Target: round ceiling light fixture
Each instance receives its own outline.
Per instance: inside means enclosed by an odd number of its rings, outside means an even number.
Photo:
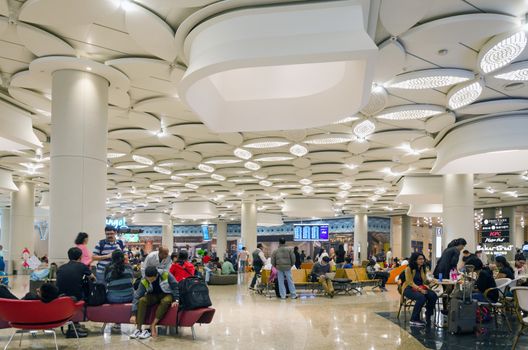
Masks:
[[[301,157],[307,154],[308,152],[308,148],[305,146],[301,144],[295,144],[291,146],[289,150],[291,154],[292,154],[298,157]]]
[[[462,107],[470,104],[477,100],[481,94],[483,89],[483,83],[479,80],[458,85],[452,88],[449,92],[447,96],[448,105],[450,109],[455,110]]]
[[[390,107],[386,109],[375,117],[381,119],[394,120],[408,120],[421,119],[429,117],[443,113],[446,111],[444,107],[436,105],[422,104],[413,104],[409,105],[405,105]]]
[[[222,175],[218,174],[211,174],[211,178],[218,181],[225,181],[226,179],[226,177]]]
[[[133,156],[132,154],[132,158],[135,162],[149,166],[153,165],[154,163],[154,161],[152,157],[146,156],[134,154]]]
[[[493,76],[498,79],[516,81],[528,81],[528,61],[524,61],[520,62],[514,63],[506,67]]]
[[[469,80],[474,78],[474,73],[468,70],[456,69],[445,69],[441,68],[439,69],[429,69],[410,72],[399,75],[392,80],[389,84],[389,88],[408,89],[415,90],[436,88],[448,86]]]
[[[310,179],[305,178],[300,180],[299,179],[299,183],[302,185],[308,185],[312,184],[313,181]]]
[[[252,157],[252,153],[249,151],[242,148],[236,148],[235,150],[234,148],[233,154],[237,157],[241,159],[247,160],[251,158]]]
[[[355,139],[355,136],[351,134],[341,133],[330,133],[326,134],[320,134],[308,136],[305,140],[305,143],[309,144],[322,145],[336,144],[345,143],[349,142]]]
[[[248,148],[262,149],[275,148],[281,147],[289,144],[290,142],[288,140],[281,138],[259,138],[257,139],[249,140],[245,142],[242,146]]]
[[[211,173],[215,171],[215,168],[207,164],[201,163],[199,164],[198,164],[197,168],[202,171],[209,173]]]
[[[361,139],[364,139],[375,131],[376,126],[374,122],[372,120],[368,119],[363,119],[356,122],[353,128],[353,131],[356,136]]]
[[[522,53],[527,44],[527,40],[524,30],[514,32],[510,32],[495,36],[486,43],[480,51],[478,57],[479,66],[482,72],[487,74],[507,65]]]
[[[262,167],[259,164],[251,161],[249,161],[244,164],[244,167],[250,170],[255,171],[259,170]]]
[[[270,187],[274,184],[271,181],[267,180],[262,180],[258,182],[260,183],[259,184],[262,186],[266,187]]]

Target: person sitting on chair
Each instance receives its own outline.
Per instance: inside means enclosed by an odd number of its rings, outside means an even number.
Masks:
[[[370,259],[368,264],[366,268],[368,276],[371,279],[377,279],[381,280],[381,285],[380,287],[381,291],[388,291],[386,288],[386,283],[391,275],[387,272],[383,271],[381,271],[381,268],[378,263],[374,259]]]
[[[312,282],[320,282],[324,289],[326,294],[332,298],[333,298],[335,292],[332,281],[327,275],[330,271],[330,259],[328,256],[324,256],[319,263],[318,261],[313,265],[311,273],[312,278]]]
[[[130,319],[130,324],[136,324],[137,328],[130,337],[144,339],[157,336],[157,331],[156,327],[159,322],[165,315],[172,306],[177,304],[179,300],[179,293],[178,284],[175,278],[168,272],[159,273],[156,266],[148,266],[145,270],[145,276],[141,281],[134,297],[132,308],[132,315]],[[154,320],[151,324],[150,330],[141,330],[144,323],[148,307],[152,306],[158,304]]]
[[[472,298],[480,302],[487,302],[486,298],[484,294],[488,289],[492,288],[496,288],[496,284],[492,271],[488,268],[483,266],[482,262],[479,258],[472,254],[466,261],[466,265],[470,265],[474,266],[474,272],[478,274],[478,276],[475,285],[475,289],[472,295]],[[499,297],[499,293],[497,289],[494,289],[488,292],[487,298],[494,303],[498,301]]]
[[[405,281],[402,286],[403,293],[406,298],[414,300],[415,302],[410,322],[410,326],[415,326],[422,327],[426,325],[431,326],[431,319],[438,296],[425,285],[427,281],[426,277],[425,256],[421,253],[413,253],[409,260],[409,264],[405,271]],[[426,303],[426,323],[420,320],[421,309]]]

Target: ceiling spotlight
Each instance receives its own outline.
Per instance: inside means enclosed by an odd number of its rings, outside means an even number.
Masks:
[[[259,184],[262,186],[266,187],[270,187],[274,184],[271,181],[267,180],[262,180],[258,182],[260,183]]]
[[[262,167],[259,164],[251,161],[249,161],[244,164],[244,167],[250,170],[255,171],[259,170]]]
[[[226,177],[219,174],[211,174],[211,178],[218,181],[225,181],[226,179]]]
[[[461,107],[468,105],[477,100],[481,93],[483,88],[482,84],[480,80],[475,82],[471,82],[455,86],[449,92],[447,96],[448,105],[453,111]]]
[[[339,133],[329,133],[327,134],[320,134],[309,136],[305,139],[305,143],[309,144],[322,145],[336,144],[345,143],[352,141],[355,137],[351,134]]]
[[[242,148],[236,148],[233,152],[236,157],[246,160],[250,159],[252,157],[252,153],[249,151]]]
[[[402,74],[396,77],[389,83],[389,87],[403,89],[429,89],[448,86],[469,80],[474,78],[474,73],[468,70],[456,69],[428,69],[424,70],[416,71]]]
[[[487,192],[492,194],[495,193],[495,190],[490,186],[486,188],[486,190]]]
[[[527,43],[527,39],[524,31],[506,33],[501,35],[496,36],[489,40],[479,52],[478,58],[480,69],[485,73],[489,73],[507,65],[522,53]]]
[[[370,135],[374,132],[376,127],[374,123],[370,120],[368,119],[365,119],[358,121],[354,126],[353,130],[354,134],[360,138],[365,139],[365,137]]]
[[[290,142],[288,140],[281,138],[258,138],[260,139],[255,139],[247,141],[243,144],[243,147],[260,149],[275,148],[281,147],[289,144]]]
[[[184,186],[190,189],[191,189],[195,190],[199,188],[199,186],[195,184],[190,183],[186,183]]]
[[[117,152],[108,152],[107,155],[107,159],[113,159],[122,157],[126,155],[125,153]]]
[[[265,173],[259,172],[261,173],[254,173],[252,176],[257,179],[262,180],[267,178],[269,176]]]
[[[521,62],[513,63],[503,69],[497,73],[494,77],[499,79],[515,81],[528,81],[528,61],[523,61]]]
[[[142,164],[150,166],[154,164],[154,160],[151,157],[134,154],[133,156],[132,154],[132,159],[136,162]]]
[[[308,152],[308,151],[307,147],[301,144],[295,144],[291,146],[289,150],[291,154],[292,154],[298,157],[301,157],[307,154]]]
[[[406,120],[421,119],[440,114],[445,112],[445,108],[441,106],[436,105],[420,104],[412,104],[408,105],[405,105],[390,107],[386,109],[376,116],[376,117],[380,119],[397,120]]]
[[[207,164],[201,163],[199,164],[198,164],[197,168],[202,171],[206,172],[211,173],[215,171],[215,168]]]
[[[86,68],[87,71],[92,71],[92,68],[88,66]]]
[[[344,183],[339,186],[339,188],[342,190],[347,191],[351,189],[352,187],[353,186],[349,183]]]
[[[169,169],[157,166],[154,166],[153,169],[156,172],[167,175],[171,175],[172,171]]]
[[[303,185],[309,185],[313,182],[312,181],[311,179],[304,178],[300,180],[299,179],[299,183]]]
[[[306,194],[308,193],[312,193],[314,190],[314,188],[310,186],[302,186],[301,189],[302,192]]]
[[[376,195],[380,195],[386,193],[387,189],[386,191],[386,188],[380,187],[381,188],[377,188],[374,192]]]

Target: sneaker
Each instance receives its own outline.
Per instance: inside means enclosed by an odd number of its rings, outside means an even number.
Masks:
[[[111,332],[116,333],[120,333],[121,331],[121,324],[113,324],[111,328]]]
[[[150,330],[143,330],[138,336],[139,339],[147,339],[151,337],[151,333]]]
[[[292,297],[291,295],[291,299],[296,299],[299,297],[297,295],[293,295]]]
[[[424,327],[426,325],[423,321],[419,320],[413,321],[411,319],[410,324],[411,326],[418,327]]]
[[[132,339],[134,339],[139,338],[139,337],[142,333],[142,331],[138,329],[136,329],[133,333],[128,336]]]

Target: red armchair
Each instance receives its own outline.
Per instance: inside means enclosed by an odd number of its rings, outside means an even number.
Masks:
[[[32,330],[40,330],[52,333],[54,337],[56,348],[58,350],[56,335],[54,328],[60,327],[69,324],[73,325],[72,318],[76,313],[84,304],[84,302],[75,303],[70,297],[61,297],[49,303],[43,303],[37,300],[22,300],[0,299],[0,319],[7,321],[11,327],[17,329],[10,338],[4,349],[7,349],[13,338],[17,333],[21,333],[20,343],[24,332]]]

